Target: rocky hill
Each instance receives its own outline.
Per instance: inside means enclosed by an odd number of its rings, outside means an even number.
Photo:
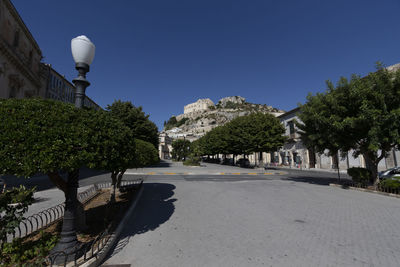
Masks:
[[[276,116],[284,113],[284,111],[270,106],[258,104],[247,103],[244,97],[237,96],[221,98],[216,105],[209,99],[199,99],[197,102],[186,105],[184,114],[173,116],[166,122],[164,122],[164,130],[170,137],[175,138],[184,136],[188,139],[195,140],[202,136],[213,128],[224,124],[239,116],[243,116],[255,112],[271,113]]]

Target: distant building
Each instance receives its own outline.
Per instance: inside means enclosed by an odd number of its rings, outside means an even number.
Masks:
[[[172,155],[171,153],[172,151],[172,138],[168,136],[169,135],[164,132],[161,132],[159,135],[159,155],[160,159],[171,159]]]
[[[40,63],[42,57],[42,53],[37,43],[16,10],[10,0],[0,1],[0,98],[22,98],[36,96],[46,97],[43,84],[43,74]]]
[[[204,111],[209,110],[209,107],[214,105],[213,101],[208,98],[206,99],[200,99],[195,102],[184,106],[184,114],[185,114],[198,111]]]

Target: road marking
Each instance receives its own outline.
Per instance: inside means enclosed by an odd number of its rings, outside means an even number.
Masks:
[[[149,175],[155,175],[155,172],[148,172],[150,173],[146,173]]]
[[[222,175],[226,175],[225,174],[224,172],[222,172],[218,174]]]
[[[264,175],[272,175],[272,173],[264,173]]]
[[[166,172],[163,174],[170,175],[176,175],[176,173],[170,173]]]

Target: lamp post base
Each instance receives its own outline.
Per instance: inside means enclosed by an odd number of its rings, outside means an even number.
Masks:
[[[65,199],[66,197],[65,205],[64,216],[62,224],[62,229],[60,235],[60,239],[56,245],[51,251],[52,259],[56,264],[60,264],[71,261],[80,257],[76,255],[76,251],[79,247],[79,243],[77,239],[76,230],[76,225],[77,197],[77,192],[78,184],[79,170],[76,170],[69,173],[68,176],[67,189],[65,193]]]

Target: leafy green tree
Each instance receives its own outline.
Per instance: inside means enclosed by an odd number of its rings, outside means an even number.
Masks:
[[[307,143],[312,144],[319,153],[325,149],[339,149],[344,152],[354,150],[353,156],[363,155],[367,168],[371,173],[371,181],[377,183],[377,167],[380,160],[384,158],[391,149],[400,145],[400,70],[393,72],[389,71],[378,64],[377,71],[362,78],[353,74],[350,80],[342,77],[335,88],[331,82],[327,82],[327,90],[325,94],[309,95],[305,104],[301,106],[301,112],[299,116],[302,121],[301,129]]]
[[[254,152],[268,152],[275,151],[282,146],[285,140],[283,127],[278,119],[272,115],[260,113],[253,113],[249,115],[238,117],[225,125],[214,128],[204,136],[198,140],[199,151],[204,155],[229,154],[237,155],[242,154],[247,155]]]
[[[37,173],[47,174],[52,182],[67,195],[67,183],[60,174],[66,172],[70,178],[79,175],[77,171],[83,166],[111,171],[113,173],[127,167],[131,164],[134,153],[134,140],[129,129],[119,120],[104,111],[98,111],[91,109],[76,109],[73,105],[51,100],[31,99],[9,99],[0,101],[0,155],[0,173],[29,177]],[[77,201],[76,196],[68,200],[73,210],[83,211],[82,205]],[[79,225],[83,226],[85,222],[81,221]],[[85,216],[78,216],[79,220]]]
[[[174,159],[179,161],[183,159],[184,161],[186,158],[190,153],[190,141],[182,139],[178,139],[172,142],[172,144],[173,151],[172,152],[172,156]]]
[[[149,120],[149,115],[147,115],[143,112],[142,107],[136,107],[130,102],[123,102],[119,100],[112,104],[107,106],[107,110],[111,112],[112,115],[120,119],[127,127],[131,129],[133,134],[134,138],[142,140],[153,144],[157,150],[159,141],[158,136],[158,128],[153,122]]]
[[[21,185],[19,188],[14,188],[5,192],[0,194],[0,250],[2,250],[3,244],[7,237],[7,234],[14,234],[16,228],[24,218],[24,213],[28,210],[28,206],[33,203],[33,194],[36,189],[27,189]]]
[[[156,164],[159,162],[158,150],[150,143],[139,139],[136,139],[136,144],[135,149],[136,159],[135,164],[133,167],[135,168],[149,166]]]

